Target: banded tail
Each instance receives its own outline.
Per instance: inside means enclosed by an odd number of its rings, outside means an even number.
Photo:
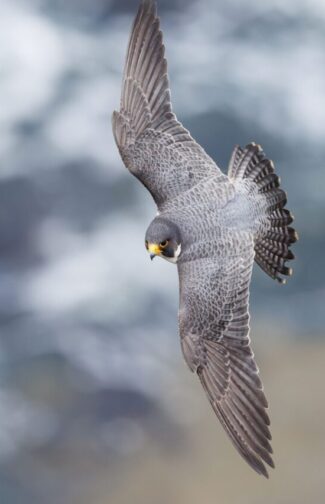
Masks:
[[[281,275],[288,276],[292,276],[292,269],[286,266],[286,262],[294,259],[294,255],[289,247],[298,240],[298,234],[290,225],[293,221],[293,217],[289,210],[285,208],[287,201],[286,193],[280,188],[280,180],[275,172],[273,162],[267,159],[261,147],[252,143],[243,148],[236,146],[233,152],[229,165],[228,175],[230,179],[247,179],[255,184],[258,189],[258,193],[265,195],[267,206],[266,210],[269,226],[265,233],[255,242],[255,260],[260,267],[272,278],[282,283],[286,283],[286,281]]]

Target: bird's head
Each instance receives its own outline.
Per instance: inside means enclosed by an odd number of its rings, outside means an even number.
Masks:
[[[152,260],[155,256],[160,256],[171,262],[176,263],[181,253],[181,237],[179,229],[176,224],[165,218],[157,216],[151,223],[146,233],[145,242],[146,248],[150,255]]]

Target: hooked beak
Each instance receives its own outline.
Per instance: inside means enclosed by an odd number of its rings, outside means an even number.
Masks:
[[[160,255],[161,253],[161,251],[158,245],[156,244],[149,244],[148,247],[148,252],[150,253],[150,257],[152,261],[153,260],[155,256]]]

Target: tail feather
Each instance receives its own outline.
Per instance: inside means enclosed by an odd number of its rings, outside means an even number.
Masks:
[[[275,210],[274,211],[269,218],[272,224],[272,227],[282,227],[288,225],[290,225],[293,221],[293,217],[289,211],[287,209],[283,208],[281,209],[279,208]]]
[[[267,159],[261,147],[252,143],[243,148],[236,146],[234,150],[230,161],[228,175],[231,180],[240,179],[248,179],[252,184],[252,188],[257,188],[259,194],[265,195],[266,201],[266,212],[269,225],[263,236],[258,238],[255,245],[255,260],[260,267],[271,277],[285,284],[285,280],[281,275],[288,276],[292,276],[292,268],[286,266],[286,261],[294,260],[294,255],[289,247],[298,240],[297,232],[290,225],[293,221],[293,217],[289,210],[284,208],[287,202],[286,194],[280,187],[280,179],[275,172],[274,164],[271,160]]]
[[[295,257],[293,253],[290,249],[287,248],[286,244],[284,244],[265,238],[263,242],[262,246],[268,251],[274,254],[281,253],[281,257],[285,258],[283,259],[293,260]]]
[[[263,178],[259,184],[259,192],[264,193],[269,192],[273,189],[279,188],[280,184],[280,180],[278,176],[274,173],[269,174]],[[255,178],[254,181],[255,183]]]
[[[260,182],[264,179],[263,178],[270,174],[274,173],[274,166],[273,162],[267,159],[263,159],[253,168],[252,168],[251,172],[248,172],[248,178],[258,184]]]

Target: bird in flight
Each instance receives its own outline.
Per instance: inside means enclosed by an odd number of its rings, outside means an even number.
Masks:
[[[236,146],[232,154],[227,175],[222,172],[216,164],[177,119],[172,109],[164,46],[155,0],[142,0],[133,25],[127,53],[123,80],[120,111],[113,113],[112,123],[115,140],[124,163],[131,173],[141,181],[151,194],[158,208],[158,213],[146,232],[145,245],[151,257],[159,256],[177,264],[180,287],[179,330],[184,357],[191,371],[197,374],[215,413],[235,447],[250,466],[258,473],[268,477],[265,463],[273,467],[269,416],[266,411],[268,405],[250,344],[249,329],[249,289],[254,260],[272,278],[285,283],[284,277],[292,275],[292,269],[286,266],[286,262],[295,258],[289,247],[297,240],[297,233],[290,226],[294,218],[286,208],[286,193],[282,190],[272,162],[267,158],[259,145],[251,143],[244,148]]]

